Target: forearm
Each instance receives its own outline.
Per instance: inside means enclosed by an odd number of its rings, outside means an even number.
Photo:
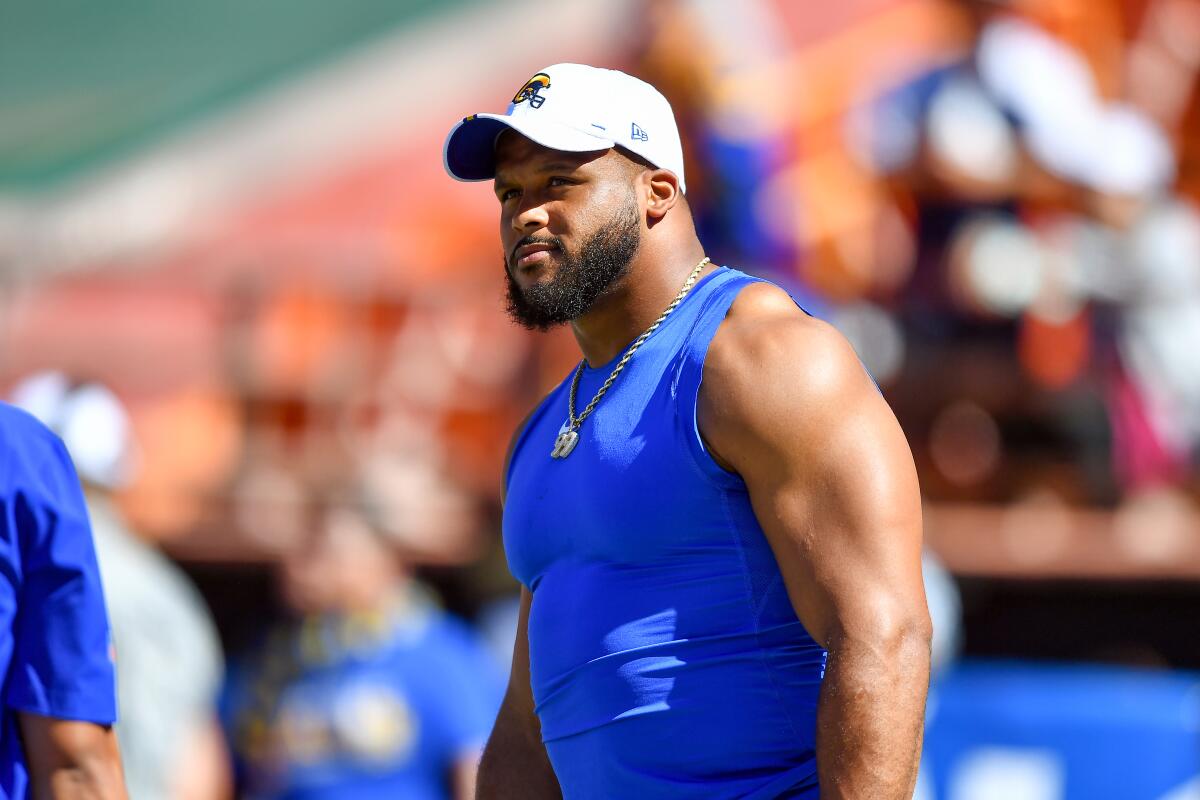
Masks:
[[[475,800],[555,800],[561,797],[561,792],[544,747],[539,737],[519,718],[506,707],[501,710],[480,762]]]
[[[829,642],[829,659],[819,699],[817,734],[817,756],[822,798],[829,800],[908,800],[912,797],[920,753],[929,676],[929,636],[915,630],[888,637],[864,637],[838,636]]]

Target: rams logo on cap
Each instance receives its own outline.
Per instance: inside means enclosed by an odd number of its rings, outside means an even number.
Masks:
[[[546,99],[539,93],[550,86],[550,77],[544,73],[538,73],[525,83],[519,91],[513,96],[512,103],[516,105],[528,99],[532,108],[540,108]]]

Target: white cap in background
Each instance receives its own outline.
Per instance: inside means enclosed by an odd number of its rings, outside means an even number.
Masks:
[[[591,152],[619,146],[642,157],[655,166],[672,172],[678,177],[681,191],[686,191],[681,141],[672,109],[664,96],[648,83],[621,72],[578,64],[565,63],[549,66],[529,79],[513,96],[504,114],[481,113],[466,117],[451,130],[444,145],[444,168],[454,178],[463,181],[491,180],[495,173],[494,147],[500,134],[510,128],[539,144],[552,149],[573,152]]]
[[[36,417],[61,438],[81,478],[104,488],[113,489],[127,484],[132,477],[131,463],[133,452],[131,422],[123,405],[111,390],[98,383],[75,384],[62,372],[48,371],[29,376],[13,388],[11,402]]]

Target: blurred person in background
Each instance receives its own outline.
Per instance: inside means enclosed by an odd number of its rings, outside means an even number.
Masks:
[[[915,781],[930,663],[930,623],[922,586],[920,500],[912,458],[896,420],[844,339],[772,284],[711,263],[697,237],[687,199],[681,146],[671,107],[655,88],[621,72],[560,63],[535,74],[513,97],[506,113],[467,116],[446,138],[445,167],[458,180],[494,180],[511,316],[523,326],[544,331],[569,322],[585,359],[530,415],[514,436],[507,473],[504,533],[510,568],[524,588],[509,690],[481,763],[480,796],[491,797],[826,797],[911,798]]]
[[[321,488],[303,495],[305,530],[281,561],[279,576],[284,600],[297,618],[269,635],[265,647],[232,673],[227,694],[227,712],[241,785],[250,797],[286,799],[473,798],[478,757],[499,703],[500,681],[489,655],[466,626],[443,612],[413,575],[412,556],[428,557],[443,547],[456,548],[455,520],[444,516],[448,536],[443,544],[429,509],[455,513],[440,490],[414,495],[411,490],[429,485],[421,469],[396,471],[375,470],[375,484],[393,482],[382,502],[375,502],[366,486],[342,492]]]
[[[33,417],[0,402],[0,506],[0,539],[4,573],[0,649],[4,691],[0,736],[0,796],[20,800],[31,797],[118,800],[125,797],[118,743],[112,727],[117,715],[112,656],[103,595],[86,509],[72,462],[62,442]]]
[[[183,572],[154,546],[127,525],[115,503],[114,492],[134,479],[136,466],[131,421],[124,405],[109,388],[95,382],[78,382],[59,372],[44,372],[25,379],[13,390],[13,401],[42,420],[62,437],[81,477],[95,536],[97,553],[112,630],[121,721],[117,728],[130,796],[139,800],[218,800],[229,796],[231,785],[228,756],[216,717],[216,701],[223,669],[219,641],[205,603]]]

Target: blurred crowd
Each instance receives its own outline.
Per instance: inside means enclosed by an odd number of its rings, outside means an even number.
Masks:
[[[514,589],[498,542],[499,469],[512,427],[578,357],[565,333],[534,340],[504,319],[490,205],[433,214],[441,173],[434,148],[415,157],[364,164],[326,185],[246,211],[219,239],[148,265],[117,265],[52,280],[6,285],[2,389],[60,431],[87,485],[120,660],[123,744],[135,797],[318,797],[470,797],[473,759],[492,721],[511,643]],[[620,65],[663,88],[684,128],[691,201],[713,259],[773,278],[846,333],[902,420],[930,503],[1100,509],[1171,557],[1162,529],[1200,538],[1200,4],[1186,0],[906,0],[833,7],[781,1],[645,0]],[[271,575],[285,614],[246,609],[259,631],[240,651],[224,654],[205,601],[164,551],[189,563],[256,563]],[[428,181],[430,201],[398,200],[404,181]],[[933,566],[948,617],[958,613],[952,583]],[[474,630],[443,609],[472,616]]]
[[[706,238],[722,255],[790,284],[854,340],[866,365],[893,402],[918,454],[926,496],[936,500],[1010,502],[1038,493],[1072,505],[1108,506],[1150,494],[1166,507],[1195,502],[1200,435],[1200,106],[1200,7],[1186,0],[1087,2],[1071,0],[966,1],[893,3],[850,31],[822,37],[823,11],[768,2],[744,4],[650,3],[657,25],[640,54],[644,71],[670,87],[690,124],[692,154],[710,192],[701,198]]]
[[[476,631],[445,613],[431,591],[413,577],[413,558],[444,546],[447,557],[455,554],[454,511],[434,486],[414,486],[414,495],[403,498],[379,495],[365,473],[328,471],[287,495],[277,491],[264,515],[287,529],[288,547],[279,554],[274,572],[286,617],[261,629],[252,644],[226,664],[210,610],[186,575],[161,552],[152,532],[132,527],[113,499],[138,474],[138,453],[125,407],[109,388],[96,382],[79,382],[60,372],[42,372],[17,384],[10,399],[54,429],[72,454],[84,489],[97,549],[116,656],[120,719],[117,729],[130,797],[212,800],[234,796],[302,798],[473,798],[475,766],[499,704],[503,668]]]
[[[1200,434],[1200,211],[1199,19],[1191,0],[877,0],[834,9],[765,0],[729,5],[691,0],[645,0],[617,62],[663,86],[683,125],[703,237],[715,259],[772,277],[845,332],[897,411],[914,448],[926,496],[934,503],[1062,505],[1156,515],[1178,527],[1195,518]],[[488,198],[447,188],[430,140],[360,157],[321,181],[261,196],[199,241],[138,263],[105,264],[50,280],[6,283],[4,386],[46,366],[106,382],[129,403],[145,467],[121,499],[136,524],[170,539],[177,555],[212,560],[274,558],[292,535],[269,506],[318,474],[352,465],[391,498],[436,493],[445,544],[422,558],[458,564],[494,549],[499,463],[513,425],[571,366],[576,354],[567,334],[535,339],[510,325],[498,308],[502,288]]]

